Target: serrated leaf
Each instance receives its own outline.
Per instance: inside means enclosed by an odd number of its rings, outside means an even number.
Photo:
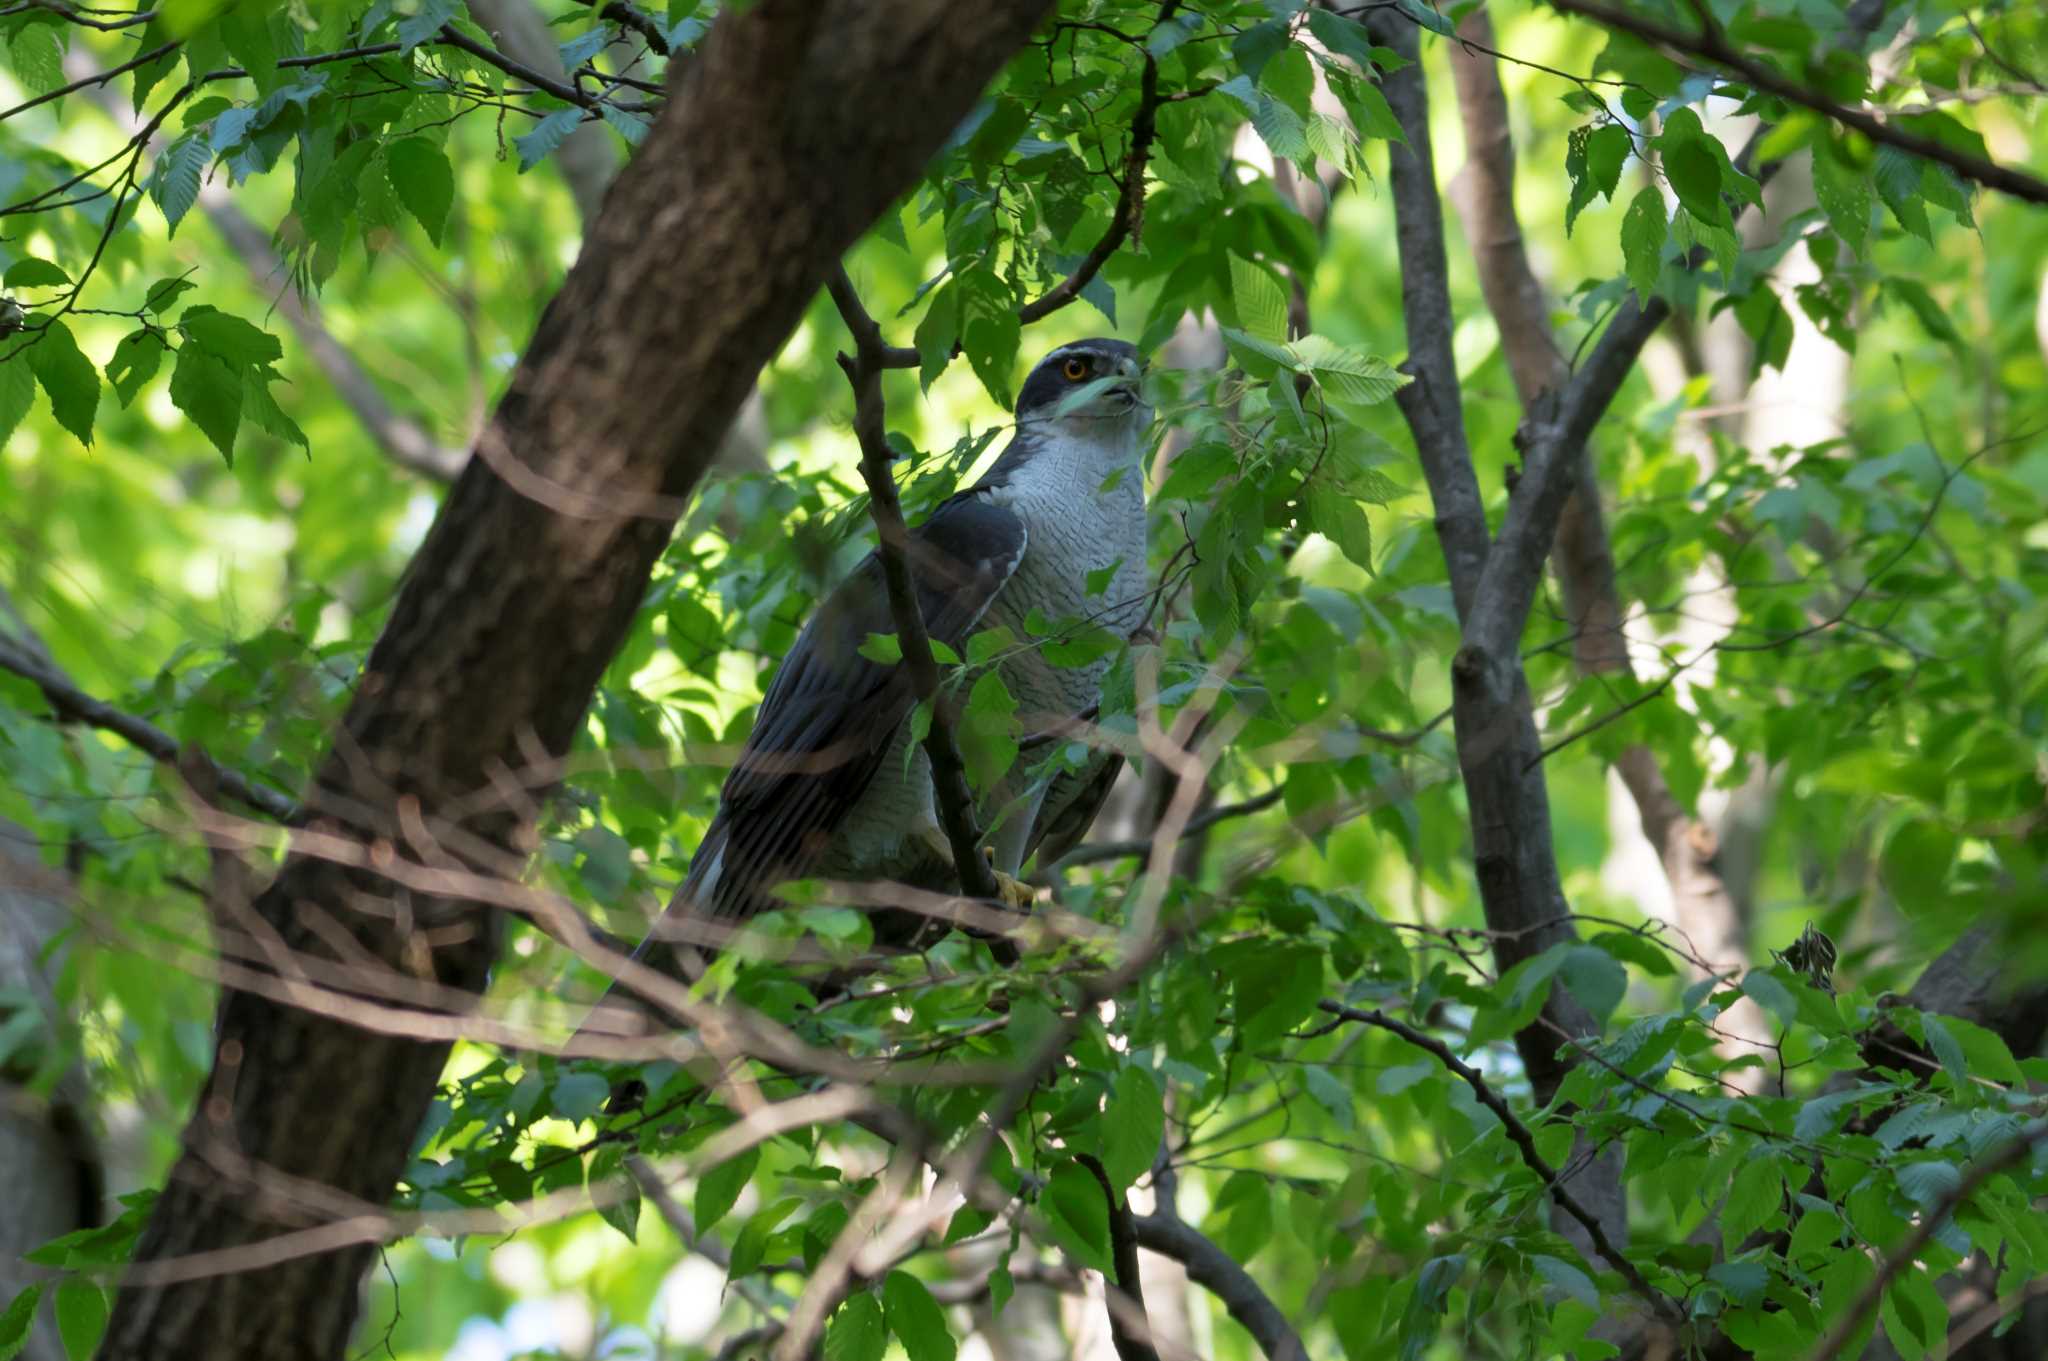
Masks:
[[[408,52],[420,44],[433,38],[461,10],[461,0],[417,0],[417,7],[409,17],[402,18],[397,27],[397,38],[401,46],[401,53]]]
[[[270,384],[276,379],[274,370],[253,367],[244,371],[243,417],[275,437],[297,445],[303,450],[311,451],[308,438],[296,423],[278,404],[270,390]]]
[[[169,235],[174,237],[178,226],[196,201],[204,171],[211,154],[206,130],[200,129],[180,137],[159,157],[151,183],[151,194],[165,217]]]
[[[848,1297],[834,1314],[825,1331],[823,1351],[827,1361],[881,1361],[886,1351],[888,1335],[882,1307],[872,1292],[862,1290]]]
[[[105,370],[108,381],[113,386],[121,405],[127,407],[142,387],[152,379],[159,369],[166,346],[160,333],[146,328],[132,333],[119,342]]]
[[[63,48],[52,25],[31,23],[15,31],[9,43],[12,65],[24,88],[33,94],[45,94],[61,88],[66,84],[63,68]]]
[[[1780,1208],[1783,1196],[1783,1171],[1778,1159],[1768,1156],[1758,1156],[1744,1163],[1738,1171],[1721,1211],[1721,1228],[1725,1252],[1732,1254],[1752,1232],[1765,1225]]]
[[[638,147],[645,139],[651,127],[650,121],[643,116],[617,108],[609,104],[600,106],[600,115],[605,123],[621,134],[630,147]]]
[[[1078,1265],[1111,1274],[1113,1270],[1110,1249],[1108,1205],[1101,1186],[1094,1176],[1077,1162],[1068,1159],[1056,1166],[1040,1197],[1040,1209],[1048,1221],[1053,1239]]]
[[[597,1213],[602,1221],[619,1232],[631,1243],[637,1243],[637,1229],[642,1207],[642,1192],[638,1183],[630,1173],[620,1169],[605,1182]]]
[[[857,650],[859,655],[880,665],[892,666],[902,662],[902,652],[899,637],[893,633],[884,634],[870,632]]]
[[[1287,296],[1285,291],[1266,269],[1232,253],[1229,262],[1233,299],[1240,327],[1254,337],[1276,343],[1285,343],[1288,326]]]
[[[985,269],[975,269],[960,276],[957,285],[961,315],[960,341],[971,365],[990,397],[1007,410],[1015,404],[1010,383],[1020,344],[1021,328],[1008,291]]]
[[[1922,1031],[1929,1049],[1933,1052],[1945,1073],[1961,1089],[1968,1081],[1968,1064],[1961,1046],[1940,1018],[1931,1014],[1922,1014]]]
[[[98,371],[83,354],[65,323],[52,319],[22,356],[47,396],[57,422],[89,448],[101,389]]]
[[[1305,123],[1301,115],[1282,101],[1262,92],[1252,119],[1254,128],[1276,159],[1297,162],[1303,159],[1309,152]]]
[[[33,287],[61,287],[70,283],[70,277],[55,264],[35,257],[26,257],[15,262],[7,268],[3,282],[8,288]]]
[[[1371,523],[1358,503],[1335,489],[1317,484],[1310,488],[1310,507],[1315,529],[1339,548],[1346,558],[1369,572],[1373,572]]]
[[[1119,1071],[1103,1115],[1102,1164],[1113,1186],[1121,1193],[1149,1170],[1157,1156],[1165,1125],[1163,1097],[1156,1079],[1144,1069],[1128,1065]]]
[[[180,277],[166,277],[153,283],[144,296],[144,308],[153,314],[161,316],[184,293],[197,287],[188,279]]]
[[[1718,160],[1701,135],[1666,143],[1662,150],[1662,163],[1667,178],[1682,205],[1701,223],[1724,227],[1729,221],[1728,208],[1722,197],[1721,168]]]
[[[196,344],[210,356],[237,370],[271,364],[282,358],[282,346],[276,338],[246,320],[204,304],[196,304],[186,308],[177,324],[190,343]]]
[[[169,389],[173,405],[195,423],[232,467],[235,435],[239,427],[244,391],[240,375],[195,343],[189,342],[179,347]]]
[[[953,1361],[958,1349],[942,1310],[923,1282],[905,1271],[894,1270],[884,1279],[882,1294],[888,1328],[902,1344],[910,1361]]]
[[[609,1084],[601,1074],[579,1071],[566,1073],[557,1078],[552,1089],[550,1105],[554,1113],[563,1119],[579,1123],[596,1114],[603,1107],[609,1092]]]
[[[728,1213],[758,1166],[761,1155],[760,1147],[754,1146],[700,1175],[693,1199],[693,1212],[699,1234],[706,1232]]]
[[[419,223],[433,242],[439,245],[454,198],[455,186],[452,168],[446,156],[438,146],[422,136],[400,139],[388,145],[385,152],[386,167],[398,199]]]
[[[1628,282],[1639,300],[1646,304],[1655,293],[1668,226],[1662,195],[1654,186],[1647,186],[1636,194],[1625,213],[1620,232]]]
[[[1844,164],[1826,148],[1816,146],[1812,160],[1812,179],[1817,203],[1827,217],[1831,228],[1854,252],[1862,253],[1868,235],[1871,205],[1870,185],[1866,176],[1856,169]]]
[[[519,173],[525,173],[554,152],[584,119],[583,109],[570,107],[549,112],[528,132],[512,139],[519,158]]]

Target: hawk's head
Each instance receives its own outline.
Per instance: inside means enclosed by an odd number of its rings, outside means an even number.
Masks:
[[[1135,345],[1112,338],[1092,338],[1066,344],[1052,351],[1037,364],[1021,388],[1015,415],[1019,426],[1047,423],[1070,424],[1100,431],[1103,422],[1119,422],[1142,427],[1152,414],[1139,392],[1143,365]]]

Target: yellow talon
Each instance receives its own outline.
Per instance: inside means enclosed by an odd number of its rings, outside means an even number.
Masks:
[[[1035,887],[1018,878],[997,869],[995,863],[995,850],[991,847],[983,847],[983,854],[997,886],[998,896],[1004,904],[1013,910],[1023,912],[1030,909],[1035,900],[1037,891]]]

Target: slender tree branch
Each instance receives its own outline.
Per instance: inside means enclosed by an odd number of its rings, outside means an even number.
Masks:
[[[1535,1145],[1533,1134],[1481,1074],[1460,1060],[1445,1043],[1376,1009],[1368,1010],[1326,1000],[1319,1003],[1320,1010],[1343,1019],[1384,1029],[1430,1054],[1471,1088],[1476,1098],[1498,1118],[1526,1164],[1541,1178],[1555,1202],[1582,1225],[1601,1257],[1624,1277],[1633,1291],[1673,1328],[1684,1325],[1685,1313],[1668,1295],[1656,1289],[1610,1240],[1602,1224],[1564,1185],[1560,1173],[1547,1162]]]
[[[1963,178],[2031,203],[2048,205],[2048,182],[2016,169],[1994,162],[1880,118],[1870,111],[1849,107],[1827,97],[1818,89],[1793,79],[1735,49],[1717,25],[1695,32],[1684,31],[1593,0],[1550,0],[1555,8],[1715,66],[1758,90],[1816,112],[1837,123],[1857,130],[1875,142],[1892,146],[1945,166]]]
[[[995,899],[999,893],[992,869],[982,856],[974,802],[940,688],[940,676],[911,576],[907,552],[909,539],[890,467],[893,456],[886,442],[880,377],[887,358],[877,325],[862,304],[842,264],[828,278],[827,288],[854,340],[856,354],[837,356],[856,394],[855,431],[862,453],[861,469],[870,493],[870,512],[878,530],[878,551],[903,660],[919,703],[931,707],[931,720],[924,741],[940,815],[963,890],[974,898]]]
[[[1118,1193],[1101,1161],[1090,1154],[1078,1154],[1076,1160],[1094,1176],[1106,1199],[1115,1279],[1109,1282],[1110,1288],[1125,1297],[1120,1301],[1112,1297],[1107,1308],[1112,1344],[1120,1361],[1159,1361],[1159,1355],[1151,1341],[1151,1330],[1142,1291],[1133,1218],[1126,1198]]]
[[[1154,845],[1154,838],[1145,837],[1080,845],[1058,861],[1057,868],[1062,869],[1150,853]],[[1223,821],[1260,812],[1279,803],[1284,796],[1284,786],[1236,803],[1212,808],[1190,819],[1182,833],[1183,837],[1193,836]]]
[[[113,733],[158,762],[176,769],[182,760],[203,762],[213,773],[220,791],[249,807],[281,821],[292,821],[299,811],[295,802],[279,791],[255,783],[238,772],[217,765],[202,753],[184,746],[167,733],[146,720],[118,709],[77,688],[52,665],[45,662],[11,639],[0,637],[0,669],[23,677],[38,686],[59,721],[80,723]]]
[[[160,58],[176,49],[180,44],[175,40],[160,45],[116,67],[33,97],[0,114],[0,122],[4,122],[19,114],[44,104],[61,98],[94,83],[103,83]]]
[[[1139,1246],[1183,1264],[1191,1280],[1208,1290],[1224,1306],[1231,1317],[1251,1335],[1269,1361],[1307,1361],[1308,1354],[1293,1324],[1242,1266],[1213,1241],[1174,1215],[1162,1212],[1132,1218],[1132,1228]]]

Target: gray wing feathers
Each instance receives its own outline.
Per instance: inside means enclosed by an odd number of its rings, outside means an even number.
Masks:
[[[880,665],[858,654],[869,633],[895,633],[879,558],[872,552],[815,612],[767,690],[752,734],[724,784],[719,811],[700,846],[677,900],[695,914],[738,918],[760,909],[772,884],[804,875],[830,843],[835,828],[866,790],[915,697],[903,667]],[[978,489],[952,497],[910,535],[908,555],[928,633],[958,651],[1021,561],[1028,540],[1023,521]]]

